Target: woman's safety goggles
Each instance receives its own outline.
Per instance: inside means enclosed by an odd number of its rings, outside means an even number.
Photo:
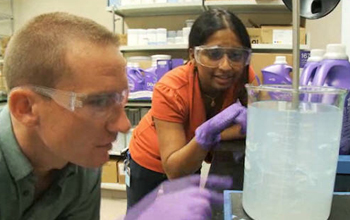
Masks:
[[[81,93],[77,93],[69,91],[64,91],[46,87],[40,86],[36,86],[30,85],[25,87],[30,89],[35,92],[50,98],[54,101],[59,105],[72,112],[78,112],[85,115],[89,117],[100,118],[108,117],[113,113],[117,112],[115,107],[124,107],[128,99],[128,89],[123,90],[121,93],[115,92],[109,93],[105,93],[91,94],[89,95]]]
[[[194,52],[195,60],[200,64],[206,67],[215,68],[219,67],[220,63],[222,62],[223,58],[227,59],[231,67],[242,66],[249,65],[250,61],[251,53],[251,49],[234,47],[229,47],[209,46],[211,47],[205,46],[196,46]]]

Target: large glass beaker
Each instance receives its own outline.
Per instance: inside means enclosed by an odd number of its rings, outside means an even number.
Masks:
[[[343,108],[346,90],[324,87],[317,87],[307,86],[299,88],[299,103],[292,105],[293,90],[291,85],[265,85],[259,86],[245,85],[248,92],[248,119],[243,196],[243,206],[248,215],[256,220],[293,220],[297,219],[324,220],[328,218],[330,211],[337,164],[341,131]]]

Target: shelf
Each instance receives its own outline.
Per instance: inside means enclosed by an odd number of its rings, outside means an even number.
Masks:
[[[151,100],[129,100],[129,102],[124,106],[127,107],[151,107],[152,103],[151,104]]]
[[[114,13],[123,17],[132,17],[149,16],[172,15],[195,14],[199,14],[205,10],[202,6],[202,2],[190,2],[188,3],[162,3],[148,4],[144,4],[124,6],[116,6]],[[107,11],[112,12],[113,10],[111,6],[106,8]]]
[[[227,9],[235,13],[283,13],[290,12],[284,4],[282,0],[237,0],[233,1],[204,1],[204,7],[202,6],[202,2],[176,3],[166,3],[144,4],[137,5],[119,6],[115,6],[115,14],[125,17],[155,16],[164,15],[172,15],[195,14],[199,14],[204,11],[204,8],[210,9],[223,8]],[[112,12],[113,10],[112,5],[106,8],[107,11]]]
[[[233,1],[205,1],[205,7],[209,9],[225,8],[226,9],[235,13],[283,13],[290,12],[286,6],[284,4],[282,0],[237,0]]]
[[[184,44],[176,44],[172,45],[155,45],[135,46],[121,46],[120,49],[123,52],[145,51],[166,50],[186,50],[188,49],[188,45]],[[292,50],[292,45],[280,44],[282,45],[274,44],[252,44],[252,48],[254,51],[265,50],[271,50],[275,51],[282,50]],[[310,49],[309,45],[300,45],[300,49],[308,50]]]
[[[254,51],[265,50],[292,50],[292,45],[290,44],[252,44],[252,48]],[[309,50],[310,49],[309,45],[300,45],[300,49],[307,50]]]
[[[101,187],[102,189],[113,190],[122,191],[126,191],[126,186],[125,184],[113,183],[101,183]]]
[[[135,46],[121,46],[120,49],[122,52],[133,51],[141,51],[158,50],[185,50],[189,47],[188,46],[187,44],[170,44],[168,45],[153,45]]]

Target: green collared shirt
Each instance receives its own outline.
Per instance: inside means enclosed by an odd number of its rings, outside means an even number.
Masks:
[[[100,181],[101,169],[88,169],[73,164],[69,164],[64,168],[58,172],[57,177],[48,189],[37,199],[34,198],[36,177],[33,174],[33,168],[29,161],[22,152],[14,136],[8,107],[6,105],[0,112],[0,220],[52,220],[56,219],[73,220],[94,220],[99,219],[100,203],[101,196],[100,193]]]

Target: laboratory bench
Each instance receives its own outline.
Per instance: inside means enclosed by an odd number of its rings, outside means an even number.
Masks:
[[[240,140],[226,141],[220,143],[220,146],[216,148],[213,154],[212,163],[208,174],[224,175],[232,177],[233,181],[233,186],[228,190],[241,191],[243,188],[244,166],[245,148],[245,138]],[[341,155],[339,157],[334,192],[343,192],[347,194],[346,192],[350,192],[350,155]],[[219,207],[215,206],[217,207],[212,207],[213,213],[212,219],[216,220],[220,220],[224,219],[224,206]],[[350,206],[350,198],[349,201]]]

